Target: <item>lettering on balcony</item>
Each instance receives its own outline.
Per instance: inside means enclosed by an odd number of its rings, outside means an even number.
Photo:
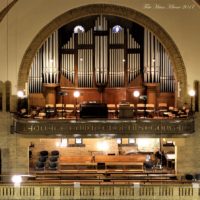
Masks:
[[[73,120],[69,121],[63,120],[37,120],[15,119],[14,122],[14,133],[33,135],[57,135],[55,134],[69,135],[78,134],[84,137],[98,137],[101,135],[108,135],[113,134],[117,136],[121,135],[126,136],[134,136],[141,135],[154,136],[162,134],[165,135],[169,135],[173,136],[183,134],[190,134],[194,132],[194,118],[187,118],[189,119],[175,120],[155,120],[151,119],[145,120],[88,120]]]

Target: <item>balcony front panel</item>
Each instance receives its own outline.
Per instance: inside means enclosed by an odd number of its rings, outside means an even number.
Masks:
[[[107,119],[80,119],[76,120],[56,119],[44,119],[40,120],[30,119],[14,118],[14,122],[13,127],[14,132],[18,134],[23,134],[29,136],[42,136],[55,137],[59,136],[74,137],[82,137],[86,138],[103,137],[107,136],[108,137],[160,137],[161,135],[165,137],[180,137],[186,135],[191,134],[195,132],[195,123],[194,118],[178,119],[115,119],[111,120]]]

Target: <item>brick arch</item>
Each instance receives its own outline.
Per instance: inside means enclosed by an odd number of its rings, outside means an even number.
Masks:
[[[184,64],[180,53],[176,45],[172,39],[168,34],[161,26],[151,19],[143,14],[139,12],[129,8],[114,5],[106,4],[94,4],[80,7],[70,10],[56,18],[48,24],[38,33],[29,46],[26,51],[22,60],[19,71],[18,78],[18,89],[24,89],[25,83],[28,79],[28,76],[32,61],[37,51],[47,37],[53,32],[64,25],[73,21],[79,19],[83,17],[101,14],[111,15],[120,17],[136,22],[142,26],[147,28],[151,31],[157,36],[168,52],[174,68],[175,79],[180,83],[180,87],[181,91],[180,97],[177,97],[177,91],[176,94],[176,102],[179,106],[184,102],[186,98],[187,80],[186,72]]]

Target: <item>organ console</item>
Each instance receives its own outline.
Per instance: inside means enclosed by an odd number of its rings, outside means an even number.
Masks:
[[[90,103],[81,104],[80,107],[80,118],[107,118],[108,116],[108,109],[106,104],[102,103],[96,103],[88,102]]]

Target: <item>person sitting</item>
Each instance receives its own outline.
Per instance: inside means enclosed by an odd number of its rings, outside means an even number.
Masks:
[[[152,159],[151,160],[151,155],[147,154],[144,164],[144,169],[149,170],[153,169],[154,165],[154,163]]]
[[[164,152],[165,151],[161,151],[159,148],[158,152],[157,150],[155,154],[156,161],[156,165],[158,165],[165,166],[166,164],[166,158]]]

